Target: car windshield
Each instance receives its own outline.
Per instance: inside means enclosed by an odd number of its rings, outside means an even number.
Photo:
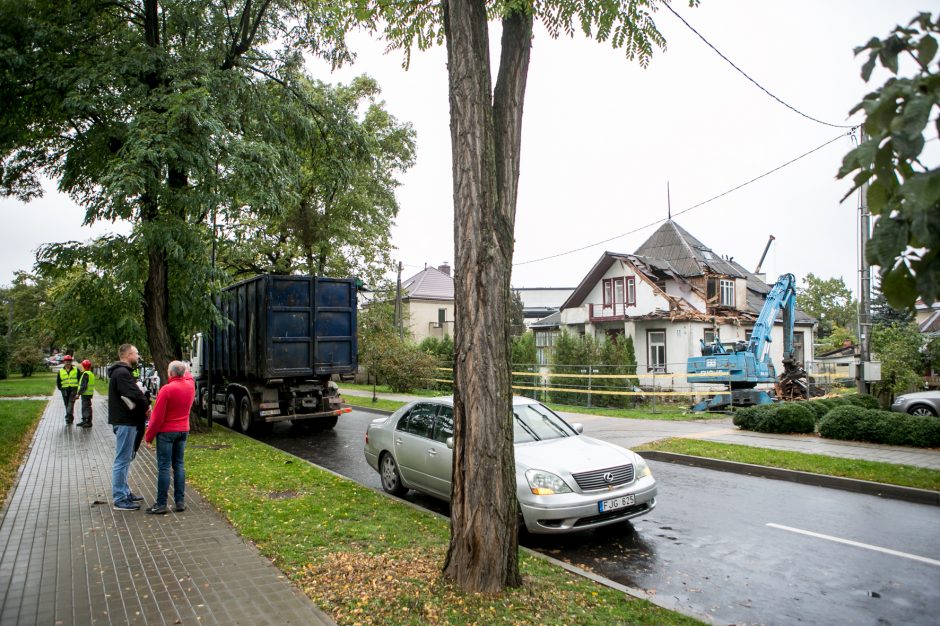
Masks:
[[[570,427],[558,416],[541,404],[524,404],[513,406],[514,420],[514,442],[518,443],[567,437],[574,435]]]

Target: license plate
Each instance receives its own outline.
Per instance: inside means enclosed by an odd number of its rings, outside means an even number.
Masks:
[[[607,512],[625,507],[635,505],[635,496],[631,494],[632,495],[621,496],[621,497],[605,500],[599,502],[598,506],[601,513]]]

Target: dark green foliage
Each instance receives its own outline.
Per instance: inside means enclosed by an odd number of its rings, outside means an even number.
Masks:
[[[820,420],[833,408],[823,400],[812,400],[805,403],[808,408],[813,411],[817,422]]]
[[[745,430],[753,430],[753,427],[756,423],[766,412],[766,408],[773,405],[755,405],[757,406],[746,407],[735,410],[733,418],[733,424]]]
[[[4,336],[0,336],[0,380],[8,379],[9,371],[9,362],[10,352],[7,338]]]
[[[845,401],[853,405],[862,407],[868,409],[880,409],[881,405],[876,397],[866,394],[854,394],[850,395],[844,396]]]
[[[514,394],[537,399],[544,399],[539,397],[539,392],[536,388],[542,387],[542,379],[539,373],[540,368],[536,363],[536,351],[534,333],[528,329],[520,336],[512,336],[510,348],[513,374],[511,380]]]
[[[850,112],[864,111],[864,129],[869,138],[845,155],[838,177],[843,178],[854,174],[852,192],[866,184],[868,209],[877,219],[867,250],[867,261],[881,268],[881,288],[889,303],[900,308],[912,308],[918,296],[928,303],[940,300],[940,172],[932,160],[919,158],[930,135],[936,133],[936,104],[940,95],[940,77],[935,60],[940,23],[923,11],[905,27],[898,26],[884,39],[873,37],[866,44],[855,49],[856,55],[866,54],[867,58],[862,67],[862,80],[868,81],[877,62],[893,74],[881,87],[867,94]],[[911,70],[910,78],[899,74],[901,58],[915,61],[902,66]]]
[[[757,405],[740,409],[734,413],[733,423],[743,429],[757,432],[774,433],[811,433],[815,431],[816,415],[814,410],[806,406],[804,402],[781,403]]]
[[[381,362],[374,372],[380,381],[385,382],[394,392],[406,393],[418,388],[427,388],[430,379],[434,378],[436,363],[434,358],[416,346],[400,342],[393,342],[389,346]]]
[[[824,437],[842,440],[849,440],[894,445],[925,447],[940,447],[940,419],[932,417],[921,417],[889,411],[865,409],[859,406],[847,405],[831,410],[820,423],[820,434]]]

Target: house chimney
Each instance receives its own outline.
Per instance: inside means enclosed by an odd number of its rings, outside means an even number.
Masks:
[[[438,269],[441,272],[449,276],[451,275],[451,267],[445,261],[445,263],[439,266]]]

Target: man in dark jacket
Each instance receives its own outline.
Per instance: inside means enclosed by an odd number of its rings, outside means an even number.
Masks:
[[[137,348],[129,343],[119,347],[119,361],[111,365],[108,370],[109,381],[108,408],[109,413],[108,422],[112,427],[116,437],[116,448],[112,476],[113,506],[115,510],[127,511],[140,510],[143,498],[133,494],[126,482],[134,449],[134,443],[138,430],[142,430],[146,417],[149,412],[149,403],[144,393],[133,378],[132,369],[138,365],[139,355]]]

